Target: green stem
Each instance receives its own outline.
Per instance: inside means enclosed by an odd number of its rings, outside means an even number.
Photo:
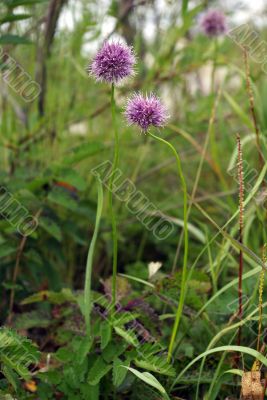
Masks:
[[[114,94],[114,84],[112,84],[111,93],[111,106],[112,120],[114,131],[114,135],[115,143],[113,161],[111,174],[109,182],[109,210],[111,217],[112,230],[113,252],[112,285],[112,294],[111,313],[113,313],[115,309],[116,301],[116,296],[117,274],[117,257],[118,249],[117,228],[116,217],[113,206],[113,188],[112,188],[114,180],[115,172],[118,166],[119,154],[119,140],[117,124],[116,117],[116,108]]]
[[[216,38],[214,40],[214,55],[212,71],[211,84],[211,93],[214,93],[215,91],[215,76],[217,64],[218,52],[218,42]]]
[[[182,274],[181,289],[180,297],[173,328],[169,346],[168,353],[168,361],[170,362],[172,356],[174,345],[178,330],[182,314],[185,297],[186,289],[187,268],[188,252],[188,237],[187,214],[187,207],[188,203],[187,194],[187,188],[181,165],[180,157],[175,149],[172,144],[162,138],[150,133],[150,136],[167,145],[173,152],[175,156],[177,164],[178,173],[181,181],[183,192],[183,208],[184,230],[184,253]]]
[[[89,247],[87,259],[86,270],[85,283],[84,296],[85,318],[86,328],[86,332],[89,338],[91,335],[91,308],[92,310],[91,303],[91,283],[92,271],[94,252],[97,238],[99,229],[100,222],[103,206],[103,190],[101,182],[97,177],[98,193],[98,198],[96,218],[95,227],[92,239]]]

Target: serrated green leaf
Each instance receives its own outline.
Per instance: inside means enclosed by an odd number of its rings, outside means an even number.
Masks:
[[[1,371],[7,380],[13,387],[16,391],[19,383],[19,382],[18,378],[12,370],[12,369],[6,366],[3,366],[1,370]]]
[[[128,345],[121,344],[115,343],[117,342],[111,341],[103,351],[102,354],[103,359],[108,363],[112,362],[115,358],[119,356],[123,353],[127,346]]]
[[[85,397],[86,399],[95,400],[99,400],[99,385],[93,385],[95,386],[88,384],[81,384],[80,387],[80,389],[82,393]]]
[[[151,356],[147,358],[149,359],[142,359],[144,360],[139,359],[135,359],[134,362],[137,367],[164,375],[172,377],[176,376],[175,375],[175,369],[168,363],[166,358],[158,356]]]
[[[115,387],[119,387],[121,385],[125,378],[127,374],[127,369],[123,367],[129,367],[130,363],[130,360],[128,360],[124,362],[121,359],[117,358],[116,358],[113,363],[112,375],[113,377],[113,383]]]
[[[82,363],[92,347],[93,341],[91,338],[85,337],[81,339],[77,352],[77,357],[79,365],[80,364]]]
[[[88,383],[93,386],[99,384],[100,380],[111,370],[112,366],[113,365],[108,364],[104,361],[102,357],[99,356],[91,368],[88,375]]]
[[[118,326],[120,327],[132,321],[137,319],[139,316],[139,314],[135,313],[126,312],[124,313],[116,313],[113,317],[113,324],[114,326]]]
[[[139,343],[139,342],[134,332],[125,330],[125,329],[118,327],[114,327],[115,332],[125,340],[126,342],[135,347],[138,347]]]
[[[32,364],[34,365],[38,363],[40,356],[40,354],[36,346],[27,338],[19,335],[14,331],[10,329],[6,328],[0,328],[0,362],[5,366],[16,372],[18,375],[24,379],[30,379],[31,374],[27,368]]]

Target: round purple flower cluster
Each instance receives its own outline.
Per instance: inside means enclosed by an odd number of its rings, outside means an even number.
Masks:
[[[105,42],[102,48],[97,53],[88,70],[98,81],[104,81],[112,84],[116,84],[125,78],[133,74],[133,68],[136,61],[132,48],[120,42]],[[125,115],[129,124],[136,124],[143,132],[147,132],[150,126],[161,127],[166,123],[168,116],[165,108],[158,97],[153,94],[144,96],[138,93],[132,96],[128,101],[125,112]]]
[[[132,48],[120,42],[105,42],[102,48],[98,52],[93,60],[92,64],[89,68],[89,72],[94,75],[97,80],[101,81],[105,81],[108,83],[117,83],[123,79],[133,74],[133,67],[135,63],[135,57]]]
[[[225,33],[227,29],[226,23],[226,19],[224,14],[221,10],[211,9],[204,14],[200,22],[201,27],[203,31],[206,35],[210,37],[214,37],[219,36],[225,34]]]
[[[161,127],[166,123],[168,116],[165,108],[158,97],[153,94],[148,95],[144,96],[140,93],[136,93],[129,99],[125,111],[125,115],[130,125],[135,124],[139,126],[143,132],[147,132],[150,126]]]

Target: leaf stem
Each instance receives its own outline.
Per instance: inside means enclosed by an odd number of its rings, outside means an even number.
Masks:
[[[85,283],[84,296],[85,318],[86,328],[86,332],[89,338],[91,335],[91,308],[92,310],[91,303],[91,281],[93,261],[95,247],[98,234],[101,217],[103,206],[103,190],[101,182],[99,178],[97,177],[98,198],[96,218],[95,227],[92,239],[89,247],[87,259],[86,270]]]
[[[177,310],[174,324],[170,341],[168,352],[168,362],[170,362],[172,356],[174,345],[178,330],[182,314],[185,297],[186,291],[187,266],[188,254],[188,237],[187,214],[187,207],[188,203],[187,194],[187,188],[185,179],[183,173],[180,158],[177,152],[172,144],[162,138],[150,133],[150,136],[167,145],[173,152],[175,156],[177,165],[178,174],[180,178],[182,186],[183,192],[183,208],[184,230],[184,253],[182,273],[181,291],[180,296],[179,302]]]
[[[116,301],[117,272],[118,243],[117,232],[117,227],[116,216],[114,211],[113,202],[113,184],[114,180],[115,172],[118,166],[119,154],[119,138],[116,117],[116,107],[114,94],[115,90],[114,84],[112,84],[111,91],[111,105],[112,121],[114,132],[115,145],[114,146],[114,153],[111,173],[109,181],[109,209],[111,217],[112,230],[113,252],[112,278],[112,294],[111,313],[113,313],[115,309]]]

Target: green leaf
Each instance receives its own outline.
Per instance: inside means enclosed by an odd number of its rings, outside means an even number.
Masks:
[[[100,327],[101,345],[101,350],[105,349],[108,344],[109,343],[111,339],[112,329],[110,323],[107,321],[103,321],[105,322],[102,322]]]
[[[20,44],[32,44],[32,42],[28,39],[27,38],[16,35],[10,34],[5,34],[0,37],[0,43],[1,45],[6,44],[11,44],[15,45]]]
[[[19,383],[19,379],[18,381],[17,377],[13,371],[9,367],[5,366],[3,366],[1,370],[1,371],[10,384],[12,385],[16,391]]]
[[[267,358],[262,355],[262,354],[255,350],[244,346],[226,345],[227,346],[222,346],[208,350],[198,356],[187,365],[181,372],[175,380],[173,384],[171,390],[178,383],[180,379],[190,367],[202,358],[214,353],[227,351],[230,352],[238,352],[242,353],[247,354],[260,361],[263,365],[267,367]]]
[[[55,223],[52,219],[45,217],[40,217],[39,220],[39,226],[43,228],[43,229],[57,240],[60,242],[62,241],[62,233],[60,228],[58,224]]]
[[[132,331],[128,331],[122,328],[118,327],[114,327],[115,332],[125,340],[126,342],[135,347],[138,347],[139,343],[139,342],[136,336]]]
[[[90,337],[89,339],[87,336],[81,339],[77,353],[77,355],[78,363],[80,364],[82,363],[92,347],[93,341]]]
[[[113,325],[115,326],[122,327],[132,321],[134,321],[141,315],[137,313],[127,312],[123,312],[125,313],[116,313],[113,317]]]
[[[127,346],[127,345],[117,343],[113,341],[111,341],[104,350],[102,354],[103,359],[108,363],[112,362],[115,358],[119,357],[125,350]]]
[[[91,368],[88,375],[88,383],[93,386],[98,384],[103,377],[111,370],[112,366],[112,365],[106,363],[101,356],[99,356]]]
[[[80,389],[82,393],[84,396],[84,398],[92,400],[99,400],[99,385],[81,384],[80,387]]]
[[[64,363],[67,363],[73,360],[73,350],[68,347],[60,347],[55,354],[55,357],[60,361]]]
[[[60,292],[46,291],[48,290],[41,291],[26,298],[20,303],[23,305],[44,301],[48,301],[53,304],[62,304],[66,302],[69,302],[76,303],[76,298],[73,294],[70,289],[66,288],[64,290],[63,288]]]
[[[8,6],[9,7],[13,8],[18,6],[22,6],[33,5],[35,4],[48,2],[50,0],[7,0],[7,2],[6,2]]]
[[[40,354],[36,346],[27,338],[19,335],[14,331],[10,329],[4,328],[0,328],[0,362],[9,369],[14,371],[21,377],[26,380],[30,378],[31,374],[28,368],[31,365],[35,365],[39,362]]]
[[[7,14],[6,16],[1,19],[0,20],[0,24],[4,24],[3,23],[16,21],[23,20],[31,18],[31,15],[29,14]]]
[[[137,367],[154,372],[164,375],[172,377],[176,376],[175,375],[175,371],[174,369],[167,361],[163,356],[151,356],[146,359],[135,359],[134,362]]]
[[[115,387],[119,387],[123,382],[127,374],[127,369],[124,367],[129,367],[130,363],[130,360],[128,360],[124,362],[121,359],[117,358],[116,358],[113,363],[113,368],[112,373],[113,379],[113,383]]]
[[[137,370],[130,367],[124,367],[126,368],[131,372],[138,378],[144,382],[158,390],[166,399],[170,399],[169,398],[164,388],[156,378],[151,374],[147,372],[142,373]]]

